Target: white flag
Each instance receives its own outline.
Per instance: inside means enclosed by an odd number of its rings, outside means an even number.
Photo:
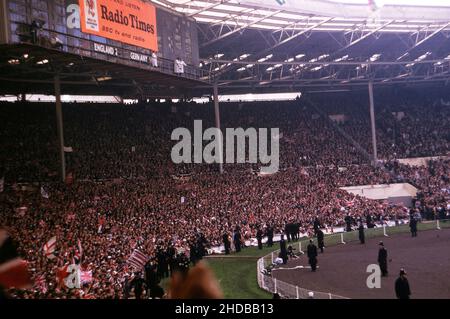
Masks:
[[[41,192],[41,196],[44,198],[48,199],[49,198],[49,194],[48,193],[44,188],[42,185],[40,191]]]
[[[64,146],[64,152],[69,152],[67,153],[73,152],[73,148],[70,146],[68,147]]]

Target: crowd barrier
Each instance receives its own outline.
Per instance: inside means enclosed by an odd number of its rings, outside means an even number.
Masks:
[[[287,283],[272,277],[270,273],[270,269],[276,269],[274,262],[278,255],[280,250],[276,250],[262,257],[257,262],[257,279],[259,287],[271,293],[277,293],[281,298],[290,299],[307,299],[311,298],[318,299],[350,299],[345,297],[334,294],[330,292],[323,292],[311,290],[306,287],[301,287]],[[365,239],[380,237],[388,237],[395,234],[402,233],[410,231],[408,224],[390,226],[385,224],[372,229],[365,229]],[[358,230],[349,232],[343,232],[326,235],[324,241],[326,247],[347,243],[355,241],[359,241]],[[429,230],[446,228],[450,228],[450,219],[439,219],[431,221],[425,221],[418,224],[418,231]],[[310,239],[309,238],[287,244],[292,246],[297,254],[305,254]],[[317,238],[311,238],[314,242],[317,247]]]

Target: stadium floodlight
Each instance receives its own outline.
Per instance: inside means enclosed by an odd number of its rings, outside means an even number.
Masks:
[[[215,59],[219,59],[223,57],[225,55],[223,53],[219,53],[215,55],[214,56]]]
[[[47,64],[49,62],[48,59],[44,59],[35,63],[39,65]]]
[[[29,55],[25,53],[24,55],[23,53],[23,57],[24,59],[28,59]]]
[[[20,61],[17,59],[11,59],[7,61],[9,62],[7,63],[14,65],[20,64]]]
[[[369,60],[372,62],[374,62],[378,60],[379,60],[379,59],[381,56],[381,54],[373,54],[370,58]]]
[[[245,59],[251,55],[249,54],[241,54],[243,55],[239,56],[240,61],[241,60]]]
[[[99,82],[111,80],[113,78],[110,76],[100,76],[102,77],[98,77],[95,79]]]
[[[255,65],[253,64],[250,64],[246,65],[246,68],[251,68]]]
[[[242,67],[236,70],[239,72],[245,71],[246,68],[244,67]]]

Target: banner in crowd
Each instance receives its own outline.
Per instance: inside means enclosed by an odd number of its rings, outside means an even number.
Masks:
[[[154,5],[137,0],[123,0],[119,1],[99,0],[79,0],[80,7],[81,29],[83,32],[103,37],[155,51],[158,51],[156,23],[156,11]]]
[[[145,267],[144,266],[149,258],[149,257],[142,252],[138,249],[135,249],[131,255],[127,262],[129,264],[137,270],[140,270]]]

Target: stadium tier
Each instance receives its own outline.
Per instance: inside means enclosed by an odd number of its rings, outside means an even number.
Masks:
[[[0,299],[192,299],[250,298],[254,299],[449,298],[449,279],[435,276],[447,269],[450,219],[450,97],[448,90],[450,59],[448,5],[396,4],[386,1],[277,1],[79,0],[38,1],[0,0],[0,245]],[[192,311],[183,304],[175,313]]]

